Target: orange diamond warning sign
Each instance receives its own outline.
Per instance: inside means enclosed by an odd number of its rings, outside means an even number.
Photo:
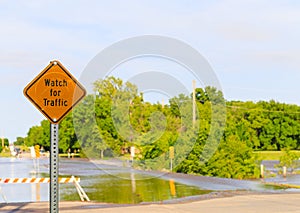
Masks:
[[[59,123],[63,117],[67,115],[78,102],[85,96],[86,92],[84,88],[68,71],[59,61],[52,61],[43,71],[26,86],[24,90],[24,94],[45,116],[49,119],[51,123]]]

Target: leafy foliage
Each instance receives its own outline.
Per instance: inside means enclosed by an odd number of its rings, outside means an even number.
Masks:
[[[297,154],[293,152],[288,149],[287,148],[284,152],[284,155],[280,157],[280,162],[277,166],[281,168],[286,167],[286,168],[291,170],[292,173],[295,169],[296,169],[300,167],[300,164],[298,160],[299,160],[300,156]]]
[[[6,138],[1,138],[1,140],[0,145],[1,143],[0,148],[0,154],[5,146],[6,147],[10,146],[9,145],[9,140]],[[3,143],[2,145],[2,141],[3,139]],[[3,148],[2,146],[3,144],[4,146]]]
[[[169,147],[174,145],[175,155],[173,161],[176,172],[192,173],[211,176],[218,176],[232,178],[255,178],[260,175],[256,164],[257,160],[253,154],[253,150],[271,150],[300,149],[300,107],[298,106],[268,101],[252,102],[230,101],[226,102],[226,112],[223,108],[225,101],[222,93],[213,87],[196,88],[197,126],[193,125],[192,118],[192,97],[181,94],[171,98],[168,105],[163,106],[158,103],[154,104],[144,101],[142,93],[138,93],[137,87],[129,82],[124,82],[119,78],[109,77],[103,80],[99,80],[94,83],[95,95],[88,95],[73,111],[73,115],[69,114],[60,124],[59,142],[60,152],[66,152],[70,149],[81,149],[84,154],[91,158],[102,158],[106,156],[115,156],[130,155],[130,147],[135,145],[135,165],[141,168],[150,169],[164,169],[169,168]],[[30,128],[24,142],[28,147],[38,144],[48,150],[50,149],[50,123],[44,119],[41,124]],[[222,132],[222,118],[225,114],[227,116],[225,132]],[[287,160],[281,159],[287,165]]]

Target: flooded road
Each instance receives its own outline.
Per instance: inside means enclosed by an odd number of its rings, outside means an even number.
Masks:
[[[48,201],[49,184],[0,184],[0,202],[3,202],[7,200],[7,202],[21,202],[42,201]],[[38,171],[39,169],[35,163],[30,159],[6,158],[0,158],[0,178],[28,178],[39,177]],[[39,160],[41,164],[48,165],[48,159]]]
[[[184,184],[178,183],[171,179],[167,180],[148,175],[130,168],[111,166],[113,165],[96,165],[86,160],[64,159],[60,159],[59,171],[60,177],[68,177],[75,176],[81,178],[80,184],[91,200],[94,201],[110,203],[133,203],[152,202],[208,193],[212,190],[204,190],[194,186],[189,186]],[[17,158],[0,158],[0,178],[38,178],[49,177],[49,158],[43,158],[38,160]],[[24,202],[49,201],[49,183],[10,183],[2,183],[0,186],[0,202]],[[80,198],[73,183],[59,184],[60,200],[70,201],[69,200],[79,201]]]
[[[188,175],[184,174],[168,173],[145,171],[135,170],[129,167],[124,167],[119,162],[109,161],[91,162],[86,160],[68,159],[60,159],[59,170],[60,177],[66,177],[75,176],[81,178],[80,184],[91,200],[93,201],[109,203],[132,203],[155,202],[176,199],[191,196],[196,196],[209,193],[213,191],[234,190],[266,191],[275,190],[272,188],[267,188],[262,184],[260,180],[252,181],[238,180],[219,178]],[[42,158],[37,161],[31,159],[19,158],[0,158],[0,178],[21,178],[44,177],[49,177],[49,158]],[[31,184],[1,184],[0,186],[0,202],[24,202],[49,201],[49,183]],[[72,183],[67,184],[60,184],[60,200],[71,200],[78,201],[80,200],[75,187]],[[294,175],[283,180],[279,177],[271,181],[285,181],[300,185],[300,175]]]

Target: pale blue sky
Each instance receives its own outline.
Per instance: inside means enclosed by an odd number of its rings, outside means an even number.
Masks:
[[[50,60],[57,59],[63,63],[75,77],[79,78],[84,68],[91,59],[104,48],[123,39],[146,34],[168,36],[185,42],[199,51],[210,63],[219,79],[225,96],[229,100],[268,100],[272,99],[282,102],[299,104],[300,78],[300,2],[296,0],[248,0],[178,1],[141,1],[137,0],[85,1],[68,0],[60,1],[27,1],[0,0],[0,80],[1,114],[0,135],[9,138],[11,142],[18,136],[25,136],[31,126],[36,125],[44,118],[41,114],[23,95],[23,88],[48,64]]]

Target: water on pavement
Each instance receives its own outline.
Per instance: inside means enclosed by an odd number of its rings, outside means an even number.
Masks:
[[[73,175],[81,178],[80,184],[91,200],[99,202],[112,203],[137,203],[161,201],[208,193],[212,191],[229,190],[250,190],[259,191],[274,190],[274,189],[266,188],[262,185],[260,180],[252,181],[247,181],[219,178],[196,176],[189,176],[182,174],[148,172],[136,170],[128,167],[117,166],[110,164],[103,164],[103,161],[96,164],[86,160],[66,159],[60,159],[59,170],[60,176],[67,177]],[[32,159],[22,158],[0,158],[0,178],[12,178],[49,177],[49,158],[41,158],[37,161]],[[42,184],[0,184],[0,202],[24,202],[49,201],[49,184],[40,183]],[[60,184],[60,200],[74,200],[79,201],[79,197],[73,184]],[[300,185],[300,175],[295,175],[284,178],[280,176],[265,180],[267,182],[286,182]]]

